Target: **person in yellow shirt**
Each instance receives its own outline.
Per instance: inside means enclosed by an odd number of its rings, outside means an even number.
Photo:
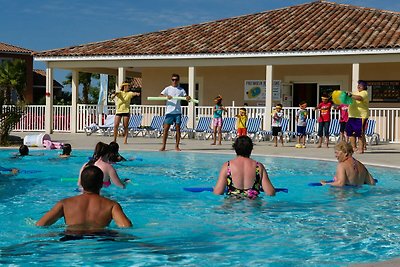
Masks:
[[[114,92],[111,96],[111,98],[116,98],[116,113],[114,123],[114,142],[116,142],[118,134],[118,128],[122,118],[123,118],[124,140],[124,144],[127,144],[128,130],[128,126],[130,115],[130,103],[131,99],[135,96],[140,96],[140,92],[133,92],[129,91],[130,85],[127,81],[121,84],[121,88],[119,92]]]
[[[365,128],[369,115],[369,99],[367,90],[367,82],[360,80],[358,83],[358,92],[350,93],[352,92],[347,93],[349,97],[353,98],[353,102],[349,105],[348,111],[349,115],[349,119],[346,125],[346,133],[349,139],[354,151],[357,151],[357,153],[364,153],[365,141],[365,137],[364,132]],[[357,150],[356,138],[358,138],[358,148]]]
[[[237,132],[238,136],[246,136],[247,134],[247,122],[248,118],[247,116],[246,109],[244,108],[240,108],[239,113],[239,114],[235,116],[238,118],[237,123]]]

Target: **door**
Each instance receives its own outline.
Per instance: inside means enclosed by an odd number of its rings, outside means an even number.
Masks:
[[[294,83],[293,88],[293,107],[298,107],[300,102],[302,101],[306,101],[308,106],[312,107],[317,105],[317,92],[318,84],[316,83]]]

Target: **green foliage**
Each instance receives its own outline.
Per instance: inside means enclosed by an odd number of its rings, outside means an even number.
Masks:
[[[18,123],[21,118],[23,114],[23,94],[26,87],[26,62],[19,59],[11,61],[4,61],[0,66],[0,144],[5,146],[8,142],[9,135],[16,123]],[[11,94],[13,90],[17,93],[18,99],[17,106],[9,106],[5,108],[3,106],[6,104],[11,104]]]
[[[79,84],[82,85],[82,103],[87,104],[89,104],[89,94],[91,87],[92,78],[95,79],[99,79],[100,75],[98,74],[89,73],[79,72]],[[72,83],[72,73],[71,73],[66,76],[66,80],[64,82],[63,80],[63,85],[71,85]]]

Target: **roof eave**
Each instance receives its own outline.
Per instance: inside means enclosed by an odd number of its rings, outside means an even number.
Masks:
[[[400,48],[392,48],[388,49],[374,49],[352,50],[338,50],[316,51],[294,51],[258,53],[230,53],[208,54],[185,54],[163,55],[130,55],[96,56],[35,56],[33,60],[46,62],[59,61],[85,61],[89,60],[93,61],[122,60],[168,60],[191,59],[218,59],[241,58],[254,58],[283,57],[325,56],[361,55],[397,54],[400,54]]]

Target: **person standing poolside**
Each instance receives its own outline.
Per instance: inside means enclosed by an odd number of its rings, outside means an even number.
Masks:
[[[272,137],[273,135],[275,145],[273,146],[277,147],[278,139],[278,134],[280,137],[280,141],[282,145],[283,146],[284,146],[282,128],[282,121],[284,117],[284,114],[282,110],[282,104],[277,104],[272,114]]]
[[[176,140],[175,151],[182,151],[179,147],[180,140],[181,136],[180,128],[181,120],[181,102],[177,99],[173,99],[173,97],[186,97],[186,101],[190,101],[191,97],[186,94],[185,90],[181,87],[179,85],[180,76],[177,74],[172,74],[171,81],[171,85],[167,87],[161,92],[160,96],[164,96],[168,98],[166,105],[165,119],[163,125],[162,148],[161,146],[160,151],[165,151],[168,134],[171,125],[175,123],[176,135]]]
[[[340,116],[339,120],[340,126],[340,140],[348,142],[348,138],[345,132],[347,122],[349,118],[348,111],[348,106],[350,105],[345,104],[341,104],[335,108],[338,110],[339,110],[339,114]]]
[[[125,182],[121,181],[116,171],[109,161],[110,151],[109,145],[101,142],[97,142],[93,155],[89,162],[86,163],[82,166],[78,180],[78,186],[80,187],[82,186],[81,181],[81,176],[84,170],[89,166],[93,165],[99,167],[103,171],[104,175],[103,187],[108,187],[111,185],[111,181],[117,186],[125,190],[126,185]]]
[[[367,84],[365,81],[359,80],[357,90],[359,91],[354,93],[348,92],[348,96],[352,98],[353,102],[349,106],[348,113],[349,111],[349,117],[348,121],[346,125],[346,133],[352,145],[354,151],[358,153],[364,153],[364,149],[366,144],[365,136],[364,132],[369,115],[369,99],[367,90]],[[358,138],[358,150],[356,143],[356,138]]]
[[[124,144],[127,144],[128,132],[128,127],[130,115],[130,103],[131,99],[135,96],[140,96],[140,92],[133,92],[129,91],[130,83],[125,82],[120,85],[121,91],[111,94],[111,98],[117,97],[116,102],[116,113],[114,123],[114,142],[116,142],[118,134],[118,129],[122,118],[123,118],[124,140]]]
[[[296,116],[297,130],[296,128],[297,136],[297,143],[295,147],[298,148],[306,148],[305,143],[306,123],[307,125],[306,120],[308,116],[307,105],[306,101],[301,101],[299,104],[300,109],[296,111]]]
[[[241,198],[255,199],[260,194],[261,186],[265,193],[270,196],[275,196],[275,189],[269,178],[264,165],[250,158],[253,147],[252,139],[247,136],[240,136],[235,141],[233,145],[236,152],[237,157],[230,161],[224,163],[220,171],[218,180],[214,188],[213,193],[217,195],[221,195],[224,194],[226,187],[228,191],[226,194],[234,197]]]
[[[334,186],[339,186],[352,185],[357,186],[365,184],[374,185],[376,183],[372,176],[363,164],[359,161],[353,158],[353,149],[351,144],[342,141],[335,146],[335,156],[338,161],[335,178],[333,182],[321,181],[321,184],[325,185],[328,184]]]
[[[319,110],[318,125],[318,130],[319,142],[317,148],[321,148],[323,140],[324,135],[325,137],[325,145],[327,149],[329,146],[329,134],[330,116],[331,112],[332,104],[329,100],[328,96],[324,94],[321,98],[322,100],[315,109],[315,110]]]
[[[246,136],[247,134],[247,119],[248,121],[247,113],[245,108],[240,108],[239,113],[239,114],[235,116],[238,118],[237,123],[237,132],[238,136]]]
[[[213,143],[210,145],[216,145],[217,134],[218,132],[218,145],[222,145],[222,128],[223,120],[222,116],[224,111],[227,112],[227,110],[222,104],[222,98],[219,94],[218,96],[214,98],[215,106],[214,104],[213,113]]]
[[[108,226],[113,219],[119,227],[131,227],[132,225],[130,220],[123,211],[119,203],[99,195],[101,189],[103,184],[103,173],[101,169],[95,166],[87,166],[82,172],[81,179],[83,190],[83,194],[61,200],[39,220],[36,223],[37,226],[48,226],[53,224],[62,217],[64,217],[65,223],[68,227],[68,230],[85,231],[89,231],[89,232],[101,230]]]

